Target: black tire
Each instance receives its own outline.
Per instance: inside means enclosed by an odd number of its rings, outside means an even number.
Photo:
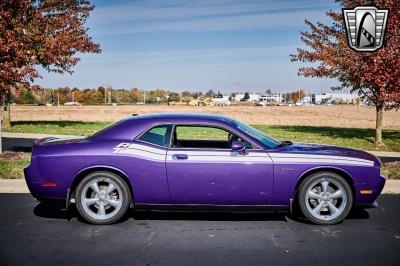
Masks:
[[[346,180],[340,175],[333,172],[326,171],[315,173],[307,177],[301,184],[298,191],[297,198],[297,204],[299,207],[301,212],[307,220],[315,224],[324,225],[329,225],[336,224],[343,221],[350,211],[353,205],[353,195],[352,190],[350,186]],[[343,205],[338,209],[342,212],[336,216],[331,213],[329,206],[323,205],[327,203],[323,200],[306,199],[306,194],[310,188],[311,185],[314,189],[317,186],[319,181],[331,181],[330,186],[336,187],[340,190],[344,189],[345,197],[336,199],[334,206],[337,207],[335,204],[340,204],[340,200]],[[318,205],[320,203],[324,206],[322,210],[326,213],[332,214],[332,219],[330,219],[328,214],[322,214],[313,215],[310,210],[311,203]],[[320,219],[316,216],[322,216],[326,218]],[[330,187],[331,191],[334,188]],[[321,187],[322,190],[322,184]]]
[[[76,188],[75,193],[76,208],[81,218],[87,222],[92,224],[101,225],[113,224],[121,220],[126,214],[129,208],[131,201],[131,196],[129,188],[125,181],[121,177],[116,174],[110,172],[102,171],[97,171],[89,174],[83,178]],[[110,217],[106,219],[97,219],[91,216],[85,209],[83,205],[82,199],[82,195],[83,191],[88,184],[97,179],[102,179],[107,180],[118,186],[119,190],[116,192],[118,199],[122,199],[119,209],[115,208],[115,213]],[[108,205],[110,209],[114,208],[110,205]]]

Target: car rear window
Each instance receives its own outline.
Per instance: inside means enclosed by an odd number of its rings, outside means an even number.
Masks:
[[[138,140],[153,144],[160,146],[167,147],[169,144],[171,132],[171,125],[159,125],[150,129],[143,134],[138,138]]]

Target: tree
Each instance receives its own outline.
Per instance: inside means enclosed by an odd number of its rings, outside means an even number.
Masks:
[[[213,98],[215,96],[215,92],[211,89],[207,91],[204,95],[206,98]]]
[[[289,98],[295,103],[300,100],[304,98],[305,96],[305,94],[303,90],[297,90],[299,91],[291,92]]]
[[[389,10],[384,47],[374,52],[359,52],[351,49],[347,44],[345,28],[343,18],[341,13],[333,11],[326,12],[326,15],[332,19],[332,24],[328,25],[319,22],[315,23],[305,20],[305,22],[310,28],[310,32],[301,32],[301,40],[311,49],[297,49],[297,53],[291,56],[291,60],[314,64],[311,66],[299,68],[299,74],[308,77],[326,77],[338,79],[341,85],[336,89],[351,88],[351,92],[356,92],[364,99],[368,100],[374,104],[376,109],[376,134],[375,143],[378,145],[384,145],[382,139],[382,127],[383,111],[400,107],[400,5],[398,0],[377,0],[373,1],[355,0],[336,0],[343,8],[353,8],[359,5],[373,5],[379,8],[388,8]]]
[[[131,91],[132,97],[132,101],[135,102],[142,102],[144,100],[144,96],[143,91],[138,89],[139,88],[133,88]]]
[[[94,43],[87,34],[87,28],[83,27],[94,6],[87,0],[9,0],[0,2],[0,97],[2,102],[6,102],[12,88],[19,90],[20,84],[29,88],[34,79],[41,77],[37,69],[37,65],[50,72],[61,73],[72,73],[73,66],[81,59],[75,54],[91,52],[100,53],[99,44]],[[7,105],[4,113],[4,126],[10,126],[10,109]]]
[[[178,93],[174,92],[168,92],[168,102],[175,102],[180,101],[180,95]]]
[[[245,92],[243,99],[246,101],[250,99],[249,93],[247,92]]]

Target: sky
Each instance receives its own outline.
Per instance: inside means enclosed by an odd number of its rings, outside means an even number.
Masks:
[[[101,46],[102,54],[81,54],[81,61],[75,66],[73,75],[49,73],[39,70],[43,78],[35,81],[38,86],[55,88],[60,87],[96,88],[102,85],[109,85],[115,88],[138,88],[149,90],[158,88],[177,91],[206,91],[210,89],[226,93],[236,91],[262,92],[268,89],[277,92],[304,89],[310,93],[329,91],[329,87],[338,85],[337,80],[298,77],[297,72],[300,64],[290,62],[290,54],[296,53],[296,48],[304,46],[300,39],[300,30],[308,30],[303,20],[329,22],[324,12],[331,9],[339,10],[339,6],[332,0],[206,0],[202,1],[158,0],[129,1],[125,0],[94,0],[95,8],[87,22],[88,34]]]

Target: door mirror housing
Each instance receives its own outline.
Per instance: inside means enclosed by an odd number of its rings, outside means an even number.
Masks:
[[[245,144],[240,141],[233,141],[231,146],[232,150],[232,151],[243,152],[244,152],[246,148]]]

